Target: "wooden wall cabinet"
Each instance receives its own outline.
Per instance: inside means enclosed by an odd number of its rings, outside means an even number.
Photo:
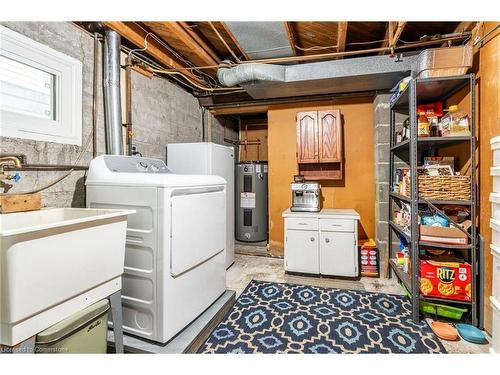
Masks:
[[[304,175],[306,179],[327,180],[339,180],[343,178],[342,125],[341,115],[339,110],[323,110],[319,111],[298,112],[296,117],[297,135],[297,162],[299,166],[299,174]]]

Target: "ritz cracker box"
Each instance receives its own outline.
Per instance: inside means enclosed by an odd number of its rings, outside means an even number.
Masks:
[[[421,294],[426,296],[465,301],[471,301],[471,281],[472,277],[470,264],[466,263],[452,262],[440,262],[428,260],[422,260],[420,263],[420,288]]]

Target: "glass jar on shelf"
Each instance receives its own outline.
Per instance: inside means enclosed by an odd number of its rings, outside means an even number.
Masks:
[[[469,117],[467,113],[460,111],[457,105],[453,105],[449,107],[448,111],[442,118],[440,124],[441,131],[443,136],[470,136]]]
[[[417,133],[418,137],[429,137],[430,135],[430,130],[429,121],[427,117],[424,112],[420,112],[418,116],[417,125]]]

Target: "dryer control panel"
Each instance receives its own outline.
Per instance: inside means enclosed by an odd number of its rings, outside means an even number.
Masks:
[[[125,173],[172,173],[163,161],[158,159],[131,156],[109,155],[105,155],[104,160],[106,167],[111,171]]]

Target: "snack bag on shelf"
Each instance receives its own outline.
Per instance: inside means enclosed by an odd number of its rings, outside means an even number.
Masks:
[[[471,281],[472,277],[470,264],[466,263],[450,262],[441,262],[426,260],[420,261],[420,291],[422,295],[433,297],[448,299],[467,301],[471,301]]]
[[[441,128],[442,136],[470,136],[469,119],[468,114],[463,112],[459,111],[458,106],[453,105],[448,108],[448,113],[442,117],[440,124]]]

